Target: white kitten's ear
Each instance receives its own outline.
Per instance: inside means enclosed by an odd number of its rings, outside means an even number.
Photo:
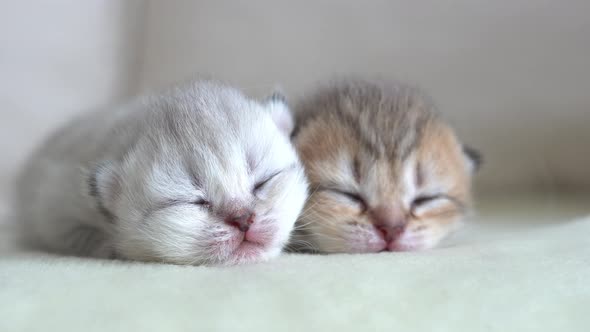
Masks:
[[[463,148],[463,152],[470,171],[471,171],[472,174],[476,172],[480,169],[483,162],[483,157],[481,153],[477,150],[471,147],[464,145]]]
[[[294,128],[294,120],[291,112],[287,104],[286,99],[282,94],[276,92],[269,96],[264,103],[270,113],[273,120],[275,124],[279,129],[285,136],[290,137],[291,134]]]
[[[90,170],[87,178],[88,190],[89,194],[95,199],[97,207],[101,213],[110,219],[114,219],[113,210],[113,204],[116,200],[121,188],[119,178],[120,167],[116,163],[110,162],[102,162]]]

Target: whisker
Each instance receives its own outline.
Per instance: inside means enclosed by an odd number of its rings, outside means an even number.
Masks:
[[[335,226],[337,225],[330,221],[329,221],[324,217],[318,214],[316,214],[312,217],[310,215],[310,218],[315,218],[316,219],[312,221],[318,223],[318,222],[322,222],[322,227],[328,229],[338,232],[340,232],[342,227]]]
[[[301,215],[305,215],[313,208],[320,203],[316,202],[313,202],[313,204],[309,206],[305,207],[305,208],[301,213]]]
[[[318,248],[309,242],[305,241],[293,241],[293,242],[285,246],[285,248],[289,249],[289,251],[295,252],[299,252],[303,250],[318,251],[319,251]]]
[[[301,223],[295,225],[294,228],[294,229],[299,230],[312,224],[317,223],[317,220],[310,220],[305,223],[301,224]]]

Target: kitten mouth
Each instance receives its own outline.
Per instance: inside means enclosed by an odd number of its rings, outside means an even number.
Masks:
[[[277,247],[278,235],[276,226],[271,223],[265,223],[261,222],[258,226],[251,227],[245,233],[234,228],[225,231],[228,237],[224,240],[214,242],[213,249],[221,262],[225,265],[235,265],[249,263],[254,263],[264,261],[272,256]]]
[[[367,229],[362,229],[360,232],[358,229],[348,236],[348,248],[345,252],[358,253],[376,253],[386,251],[388,250],[388,246],[389,244],[377,230],[372,228]]]
[[[271,246],[274,232],[250,230],[245,233],[242,233],[234,238],[232,245],[234,247],[231,251],[230,258],[236,263],[250,262],[262,259]]]
[[[233,250],[232,255],[238,258],[242,257],[245,258],[254,258],[259,256],[265,251],[265,247],[261,244],[244,240]]]
[[[388,245],[387,250],[393,252],[397,252],[418,251],[428,249],[428,246],[423,237],[419,236],[414,236],[406,238],[399,238],[393,241]]]
[[[356,245],[353,244],[350,249],[351,249],[351,252],[356,253],[376,253],[386,251],[388,250],[388,246],[387,242],[383,241],[370,241],[372,242],[368,242]]]
[[[249,247],[258,247],[262,249],[267,248],[272,240],[272,237],[265,233],[259,232],[248,231],[240,236],[237,241],[238,245],[234,251],[239,250],[242,246]]]

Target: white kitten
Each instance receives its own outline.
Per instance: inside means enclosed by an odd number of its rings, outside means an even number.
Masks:
[[[301,164],[288,138],[293,128],[290,112],[282,99],[275,95],[262,104],[247,98],[238,91],[218,83],[200,81],[174,87],[161,95],[135,100],[121,107],[85,115],[53,136],[32,158],[18,182],[18,208],[24,235],[29,244],[54,252],[75,255],[99,257],[118,257],[137,260],[160,261],[182,264],[232,264],[265,260],[278,255],[286,242],[307,196],[307,185]]]

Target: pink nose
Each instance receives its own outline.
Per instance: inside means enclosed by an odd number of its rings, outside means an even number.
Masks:
[[[386,225],[377,225],[375,226],[381,233],[386,242],[389,243],[393,241],[399,237],[403,232],[405,228],[405,224],[401,224],[399,225],[392,226]]]
[[[247,232],[250,226],[254,221],[255,214],[248,210],[241,210],[233,214],[232,214],[225,218],[225,221],[227,224],[237,228],[243,232]]]
[[[389,242],[393,241],[402,234],[405,228],[407,221],[406,217],[401,209],[391,208],[393,207],[380,206],[371,211],[373,222],[375,226],[381,233],[386,241]]]

